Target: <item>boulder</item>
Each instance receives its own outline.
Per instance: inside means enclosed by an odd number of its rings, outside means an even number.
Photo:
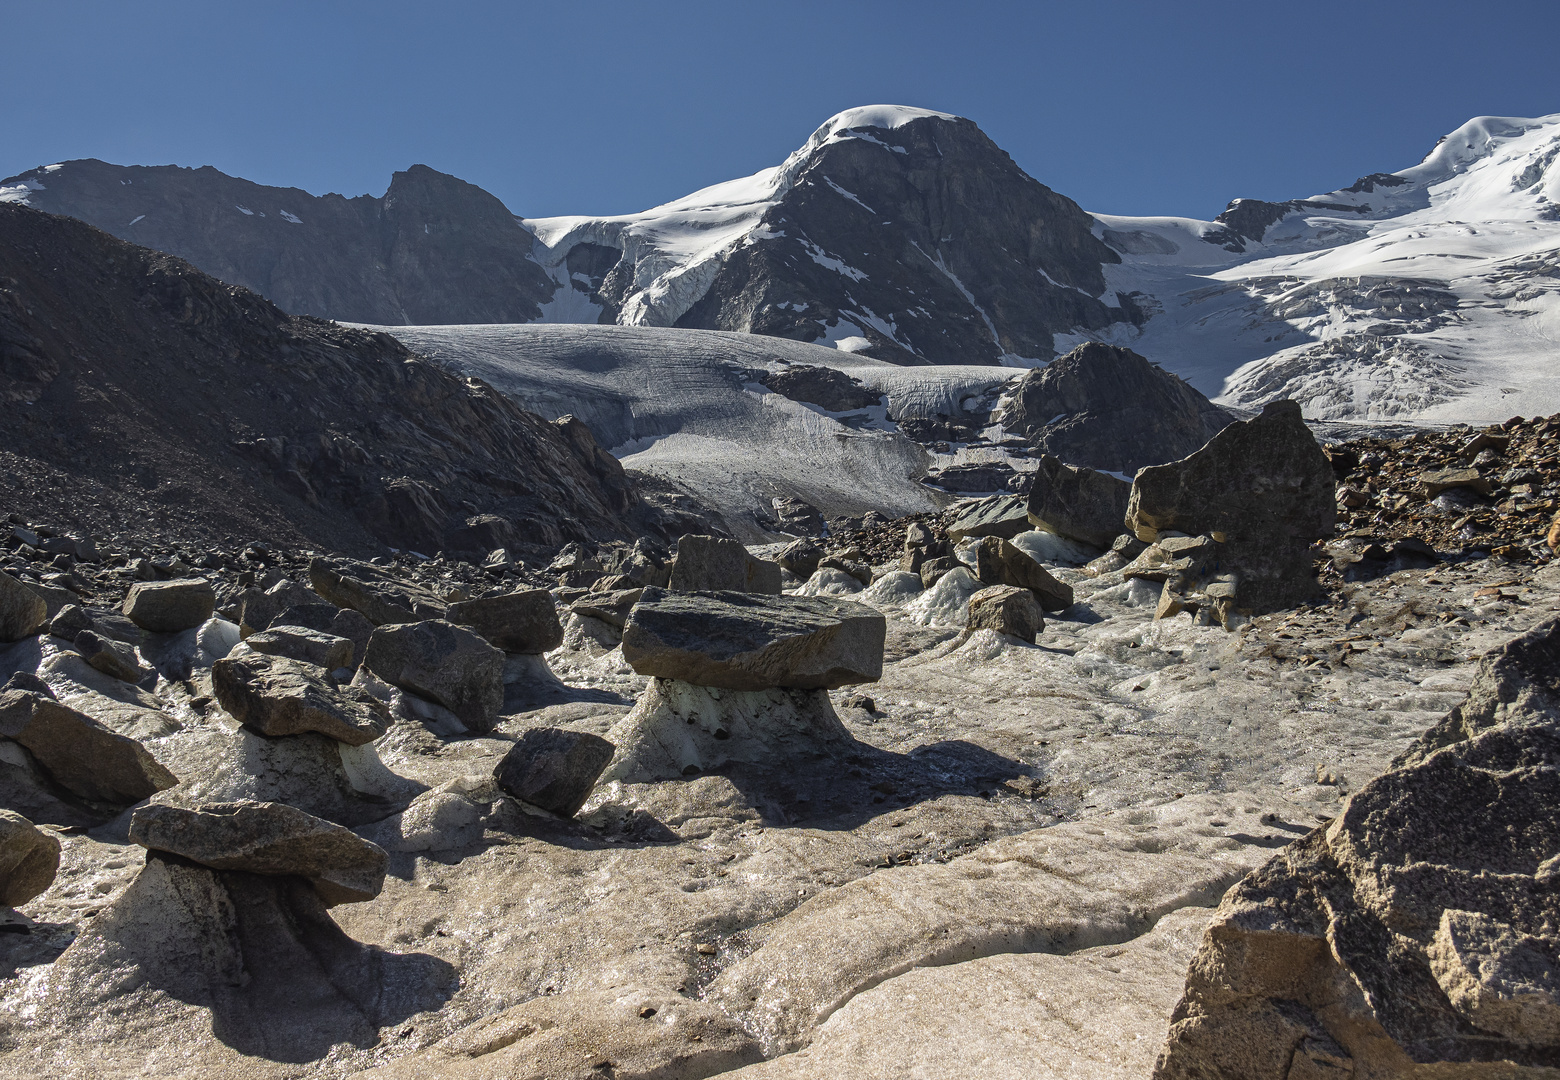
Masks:
[[[215,607],[215,592],[211,583],[203,579],[192,578],[157,582],[139,582],[131,586],[122,608],[123,614],[143,629],[156,633],[175,633],[200,626],[212,615]]]
[[[0,735],[22,745],[55,783],[89,802],[129,806],[179,782],[170,771],[155,760],[139,742],[110,731],[86,715],[45,696],[25,690],[11,690],[0,694]]]
[[[1560,775],[1550,764],[1560,756],[1560,622],[1552,621],[1487,655],[1478,666],[1468,700],[1408,749],[1391,770],[1356,791],[1333,822],[1295,842],[1226,893],[1193,964],[1154,1073],[1157,1079],[1284,1080],[1298,1076],[1546,1076],[1560,1057],[1560,895],[1554,884],[1560,840]]]
[[[547,590],[532,589],[497,596],[485,597],[451,604],[448,609],[447,621],[470,628],[494,646],[507,652],[537,654],[549,652],[562,644],[563,631],[552,596]]]
[[[412,623],[420,619],[438,619],[444,616],[447,606],[442,598],[425,589],[396,579],[370,564],[321,558],[314,558],[309,567],[310,582],[315,592],[337,607],[355,609],[376,625]]]
[[[823,536],[826,531],[826,522],[820,510],[811,504],[797,498],[773,498],[772,505],[779,532],[808,537]]]
[[[772,597],[733,591],[686,593],[647,588],[625,623],[622,647],[624,659],[640,674],[706,686],[744,690],[772,688],[828,689],[880,679],[887,622],[876,610],[850,601],[808,596]]]
[[[931,557],[921,563],[920,573],[923,589],[930,589],[945,575],[963,564],[950,555]]]
[[[1475,468],[1450,468],[1431,470],[1421,473],[1418,478],[1424,490],[1426,498],[1432,499],[1444,492],[1456,488],[1464,488],[1486,497],[1494,496],[1495,486]]]
[[[1317,589],[1310,554],[1311,541],[1333,535],[1335,512],[1332,466],[1303,421],[1299,405],[1289,400],[1268,404],[1258,418],[1229,425],[1200,450],[1182,460],[1141,470],[1134,481],[1126,519],[1128,529],[1150,543],[1163,531],[1210,535],[1223,544],[1222,569],[1240,576],[1237,608],[1243,615],[1291,607],[1311,597]]]
[[[1073,590],[1070,586],[1058,581],[1038,562],[1021,549],[997,536],[986,536],[975,548],[976,560],[975,575],[985,585],[1007,585],[1031,590],[1044,610],[1061,611],[1073,604]]]
[[[434,701],[452,711],[471,731],[484,732],[490,730],[504,702],[504,653],[471,631],[439,619],[419,622],[379,626],[372,635],[362,665],[389,684]]]
[[[771,390],[794,401],[810,403],[832,412],[848,412],[880,404],[881,395],[865,388],[860,382],[843,372],[830,368],[808,365],[793,365],[783,370],[764,374],[760,381]]]
[[[1122,530],[1132,485],[1109,474],[1082,467],[1069,466],[1053,455],[1045,455],[1040,461],[1029,496],[1027,511],[1029,521],[1038,528],[1100,548],[1109,547]]]
[[[61,845],[54,836],[38,828],[21,815],[5,809],[0,809],[0,907],[18,907],[46,891],[53,882],[59,866]]]
[[[302,627],[347,639],[353,643],[353,659],[350,667],[360,664],[375,625],[361,613],[351,608],[339,608],[324,602],[286,608],[270,620],[265,628],[273,626],[287,626]]]
[[[678,540],[678,553],[673,563],[668,589],[687,592],[729,590],[776,595],[781,593],[781,572],[778,564],[758,559],[751,555],[739,541],[689,533]]]
[[[313,665],[332,671],[353,666],[355,647],[349,639],[306,627],[276,624],[267,629],[250,634],[244,642],[254,652],[283,657]]]
[[[980,590],[970,598],[966,625],[967,631],[989,629],[1033,643],[1044,628],[1042,609],[1032,590],[1006,585],[997,585]]]
[[[247,589],[240,593],[232,606],[236,608],[237,620],[243,633],[247,634],[270,627],[281,612],[289,608],[322,603],[322,598],[312,590],[296,582],[285,579],[264,590],[253,588]]]
[[[805,581],[813,575],[824,555],[823,549],[813,541],[802,539],[789,544],[778,553],[775,560],[784,570]]]
[[[126,682],[137,683],[151,673],[151,669],[142,665],[134,649],[127,645],[101,636],[91,630],[84,630],[76,635],[73,644],[90,666],[99,671]]]
[[[1031,529],[1025,497],[1014,494],[1001,494],[956,505],[947,512],[947,536],[949,541],[955,543],[967,537],[996,536],[1009,539]]]
[[[598,619],[620,630],[624,627],[630,611],[644,593],[642,588],[618,590],[599,594],[592,593],[571,604],[570,611],[578,615]]]
[[[819,564],[820,569],[824,568],[837,570],[854,578],[864,587],[872,583],[873,574],[872,567],[863,561],[841,558],[834,555],[821,560]]]
[[[1020,435],[1037,448],[1071,463],[1130,474],[1144,466],[1176,460],[1195,451],[1236,418],[1214,404],[1187,383],[1131,350],[1091,341],[1022,377],[1003,411],[1000,422],[1007,431]]]
[[[598,736],[586,732],[557,728],[533,728],[525,731],[496,767],[494,775],[499,787],[516,798],[565,818],[577,813],[616,751],[613,744]]]
[[[48,606],[45,600],[27,586],[8,574],[0,571],[0,642],[16,642],[36,634],[48,622]]]
[[[263,735],[278,737],[315,731],[353,747],[371,742],[386,732],[389,719],[382,703],[357,687],[339,686],[317,666],[280,655],[252,654],[221,659],[212,666],[212,687],[221,706],[240,723]]]
[[[268,875],[288,875],[308,879],[327,907],[373,899],[381,892],[389,858],[382,849],[341,826],[323,820],[291,806],[272,802],[211,803],[193,809],[167,805],[151,805],[137,809],[130,819],[129,840],[150,850],[173,854],[213,869]]]
[[[82,607],[76,604],[67,604],[49,622],[49,634],[72,642],[80,632],[94,628],[93,620]]]

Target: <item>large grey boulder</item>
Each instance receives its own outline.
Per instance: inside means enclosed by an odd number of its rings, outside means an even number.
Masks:
[[[1194,962],[1154,1074],[1160,1080],[1287,1080],[1298,1077],[1548,1075],[1560,1059],[1560,858],[1560,720],[1555,689],[1560,672],[1560,623],[1552,621],[1483,658],[1466,702],[1411,747],[1394,768],[1359,789],[1332,822],[1295,842],[1225,895]]]
[[[881,614],[865,605],[825,597],[801,596],[769,597],[733,591],[686,593],[647,588],[625,624],[622,647],[624,658],[639,674],[705,686],[744,690],[773,688],[828,689],[880,679],[887,623]]]
[[[1092,342],[1080,346],[1043,368],[1031,369],[1020,381],[1000,419],[1004,429],[1024,437],[1031,444],[1070,463],[1131,474],[1141,467],[1179,459],[1195,451],[1236,418],[1212,403],[1193,387],[1128,349]]]
[[[1317,590],[1310,553],[1311,541],[1332,535],[1335,519],[1335,484],[1331,465],[1302,419],[1300,406],[1291,400],[1269,403],[1258,418],[1229,425],[1200,450],[1182,460],[1141,470],[1134,481],[1126,518],[1127,528],[1148,543],[1164,531],[1209,535],[1223,544],[1221,572],[1238,576],[1236,610],[1245,615],[1290,607],[1309,599]]]
[[[967,537],[997,536],[1008,540],[1031,528],[1025,496],[1000,494],[956,505],[947,513],[946,528],[948,540],[955,543]]]
[[[422,619],[438,619],[444,616],[448,605],[442,598],[415,585],[398,580],[369,564],[315,557],[309,567],[310,582],[315,592],[337,607],[351,608],[360,612],[376,625],[409,623]]]
[[[33,590],[8,574],[0,571],[0,642],[15,642],[34,635],[47,623],[49,616],[47,602]]]
[[[0,907],[18,907],[46,891],[55,879],[60,859],[61,845],[54,836],[38,828],[21,815],[5,809],[0,809]]]
[[[533,728],[525,731],[496,767],[494,777],[499,787],[514,797],[563,817],[572,817],[581,807],[593,788],[598,777],[612,759],[615,748],[611,742],[587,732],[556,728]]]
[[[90,666],[99,671],[126,682],[137,683],[150,674],[152,669],[143,665],[132,647],[102,636],[89,629],[82,631],[75,636],[73,644]]]
[[[1027,518],[1038,528],[1100,548],[1108,548],[1122,531],[1132,485],[1114,476],[1088,468],[1068,465],[1053,455],[1043,456],[1035,473],[1027,504]]]
[[[976,592],[969,599],[966,632],[988,629],[1033,643],[1045,626],[1041,606],[1030,589],[1006,585],[995,585]]]
[[[547,653],[563,643],[563,631],[552,596],[547,590],[533,589],[458,602],[448,606],[447,621],[470,628],[494,646],[507,652],[529,654]]]
[[[689,534],[679,539],[668,588],[687,592],[729,590],[776,595],[781,593],[781,569],[779,564],[758,559],[751,555],[739,541],[708,536]]]
[[[1062,611],[1073,604],[1073,590],[1070,586],[1057,580],[1038,562],[1020,548],[999,537],[989,536],[982,539],[975,548],[976,563],[975,575],[985,586],[1006,585],[1031,590],[1042,608],[1049,611]]]
[[[158,582],[139,582],[131,586],[122,607],[123,614],[143,629],[157,633],[175,633],[200,626],[212,615],[215,605],[215,592],[211,583],[203,579],[192,578]]]
[[[288,875],[309,879],[327,907],[373,899],[381,891],[389,859],[382,849],[341,826],[323,820],[291,806],[272,802],[211,803],[194,809],[167,805],[151,805],[137,809],[131,817],[129,840],[148,849],[173,854],[214,869],[270,875]]]
[[[322,603],[322,598],[312,590],[294,581],[283,580],[264,590],[253,588],[245,589],[233,602],[241,632],[246,635],[269,627],[281,612],[293,607]]]
[[[384,705],[361,688],[337,685],[316,665],[279,655],[252,653],[245,656],[230,656],[214,663],[211,674],[213,689],[221,706],[240,723],[263,735],[277,737],[315,731],[353,747],[366,744],[383,735],[390,721]]]
[[[268,629],[249,634],[244,643],[254,652],[288,658],[323,668],[328,671],[353,667],[355,648],[351,640],[327,632],[300,626],[277,624]]]
[[[490,730],[504,702],[504,653],[471,631],[439,619],[413,623],[382,625],[373,633],[362,665],[389,684],[432,700],[449,709],[470,729],[481,733]]]
[[[0,735],[22,745],[54,782],[79,797],[95,803],[130,805],[177,784],[177,779],[138,742],[109,730],[86,715],[43,695],[27,690],[10,690],[0,694]]]

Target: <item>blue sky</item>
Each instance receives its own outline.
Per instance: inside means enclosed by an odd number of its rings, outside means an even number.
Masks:
[[[259,182],[350,194],[382,193],[392,171],[421,162],[483,186],[523,216],[630,212],[779,162],[832,112],[887,101],[954,112],[972,118],[1031,175],[1097,212],[1213,216],[1234,196],[1281,198],[1309,195],[1417,162],[1439,136],[1475,114],[1536,115],[1560,111],[1560,2],[1305,3],[812,3],[399,3],[0,1],[0,63],[7,91],[0,115],[0,177],[63,159],[94,156],[119,163],[209,165]]]

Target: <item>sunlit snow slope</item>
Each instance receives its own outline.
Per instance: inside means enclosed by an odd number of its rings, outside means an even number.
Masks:
[[[1111,287],[1138,296],[1151,315],[1142,327],[1116,326],[1103,337],[1126,344],[1232,404],[1252,405],[1287,396],[1302,401],[1307,416],[1322,419],[1418,419],[1477,422],[1560,410],[1560,113],[1536,119],[1481,117],[1445,137],[1419,166],[1363,178],[1346,189],[1281,204],[1238,199],[1217,221],[1096,215],[1098,235],[1122,254],[1123,263],[1105,268]]]

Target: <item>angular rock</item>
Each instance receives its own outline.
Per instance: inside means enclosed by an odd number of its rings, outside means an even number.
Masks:
[[[1068,465],[1052,455],[1041,457],[1030,492],[1027,507],[1028,519],[1038,528],[1100,548],[1106,548],[1121,533],[1131,492],[1131,484],[1107,473]]]
[[[976,560],[975,575],[982,583],[988,585],[1007,585],[1031,590],[1042,608],[1048,611],[1061,611],[1073,604],[1073,590],[1070,586],[1058,581],[1038,562],[1021,549],[998,536],[986,536],[975,548]]]
[[[533,728],[525,731],[496,767],[494,775],[499,786],[512,796],[566,818],[574,816],[586,800],[600,775],[616,752],[613,744],[598,736],[585,732],[556,728]]]
[[[551,594],[544,589],[533,589],[459,602],[449,605],[447,617],[450,622],[470,628],[494,646],[507,652],[537,654],[549,652],[561,645],[564,633]]]
[[[177,784],[177,779],[138,742],[111,731],[84,714],[38,694],[27,691],[13,690],[0,694],[0,735],[24,746],[53,781],[74,794],[91,802],[130,805]]]
[[[868,390],[859,382],[843,372],[834,369],[809,365],[793,365],[784,370],[763,375],[761,381],[770,389],[794,401],[812,403],[832,412],[846,412],[869,407],[880,403],[881,395]]]
[[[819,567],[838,570],[853,577],[864,587],[872,584],[872,568],[869,564],[860,561],[831,556],[820,561]]]
[[[955,558],[951,556],[937,556],[926,560],[921,564],[920,575],[924,589],[930,589],[947,573],[963,565]]]
[[[70,604],[62,608],[49,622],[49,634],[72,642],[78,634],[85,630],[93,630],[93,620],[80,605]]]
[[[959,504],[947,513],[947,536],[949,541],[955,543],[967,537],[996,536],[1009,539],[1031,529],[1025,496],[1004,494]]]
[[[193,809],[155,804],[137,809],[131,817],[129,840],[151,850],[173,854],[214,869],[301,877],[310,881],[327,907],[373,899],[381,891],[388,862],[386,852],[347,829],[283,804],[271,802],[210,803]]]
[[[35,634],[48,622],[48,604],[37,593],[9,574],[0,571],[0,642],[16,642]]]
[[[421,622],[381,625],[371,637],[362,666],[392,685],[430,699],[451,710],[473,731],[484,732],[490,730],[504,702],[504,653],[470,631],[439,619]]]
[[[284,610],[297,606],[322,604],[323,600],[319,594],[293,581],[281,581],[264,590],[250,588],[241,593],[234,605],[237,609],[238,623],[245,634],[268,628]]]
[[[60,859],[61,845],[54,836],[38,828],[21,815],[5,809],[0,809],[0,907],[18,907],[46,891],[55,879]]]
[[[137,683],[151,673],[151,669],[142,665],[134,649],[124,644],[102,637],[91,630],[84,630],[75,636],[73,644],[91,666],[97,670],[126,682]]]
[[[353,666],[355,647],[351,640],[307,627],[276,624],[267,629],[250,634],[244,642],[253,651],[264,654],[283,657],[317,666],[329,671]]]
[[[678,553],[673,563],[668,589],[688,592],[730,590],[762,594],[779,595],[781,591],[781,577],[779,564],[754,558],[739,541],[689,533],[678,540]]]
[[[634,588],[589,595],[570,604],[570,610],[575,614],[597,619],[621,630],[625,625],[630,612],[643,594],[643,588]]]
[[[210,582],[203,579],[179,579],[163,582],[140,582],[132,585],[122,607],[123,614],[143,629],[157,633],[174,633],[200,626],[212,615],[215,605],[215,592]]]
[[[389,718],[381,702],[357,687],[336,685],[318,666],[284,656],[254,653],[241,657],[233,656],[217,661],[212,668],[212,687],[221,706],[242,724],[264,735],[276,737],[315,731],[353,747],[377,740],[388,728]]]
[[[354,645],[352,665],[360,664],[375,625],[361,613],[351,608],[338,608],[331,604],[322,602],[287,608],[272,618],[263,629],[273,626],[289,626],[302,627],[349,640]]]
[[[778,687],[797,689],[829,689],[880,679],[887,622],[881,614],[865,605],[822,597],[768,597],[733,591],[687,593],[647,588],[625,624],[622,647],[624,659],[640,674],[706,686],[744,690]]]
[[[1303,421],[1299,405],[1289,400],[1268,404],[1258,418],[1229,425],[1200,450],[1182,460],[1141,470],[1134,482],[1127,515],[1127,527],[1142,540],[1152,542],[1162,530],[1211,535],[1224,545],[1222,570],[1240,575],[1239,607],[1244,615],[1294,606],[1312,596],[1317,589],[1309,551],[1312,540],[1332,535],[1336,515],[1332,466]]]
[[[1297,1076],[1545,1075],[1560,1057],[1560,891],[1555,888],[1556,851],[1560,851],[1560,776],[1550,764],[1560,755],[1560,623],[1552,621],[1483,658],[1466,702],[1418,741],[1392,769],[1358,790],[1330,824],[1295,842],[1225,895],[1193,966],[1154,1074],[1160,1080],[1286,1080]]]
[[[967,630],[989,629],[1033,643],[1045,627],[1042,610],[1032,590],[1006,585],[997,585],[980,590],[969,599]]]
[[[824,555],[823,549],[811,540],[802,539],[793,542],[780,551],[775,560],[783,569],[804,581],[812,576]]]
[[[811,504],[796,498],[774,498],[772,502],[776,523],[780,532],[809,537],[822,536],[826,530],[826,522],[820,510]]]
[[[1471,467],[1429,470],[1420,474],[1419,479],[1426,497],[1432,499],[1449,489],[1462,488],[1470,490],[1487,497],[1492,496],[1495,492],[1494,485],[1476,469]]]
[[[420,619],[438,619],[444,616],[447,606],[443,599],[421,588],[395,579],[369,564],[316,558],[309,564],[310,581],[314,591],[336,606],[357,610],[377,626],[415,622]]]

